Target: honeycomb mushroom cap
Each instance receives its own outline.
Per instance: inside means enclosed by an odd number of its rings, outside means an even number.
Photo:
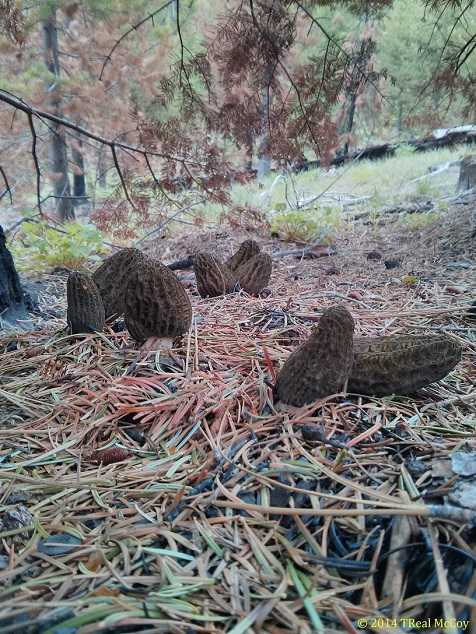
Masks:
[[[200,252],[195,255],[194,270],[196,278],[197,290],[202,298],[218,296],[233,292],[237,283],[236,276],[224,265],[219,262],[211,253]]]
[[[236,272],[240,285],[245,291],[251,295],[258,295],[267,285],[271,276],[272,266],[272,260],[269,253],[261,252],[240,267]]]
[[[147,257],[139,250],[135,248],[124,248],[107,258],[93,274],[92,278],[99,290],[103,301],[106,317],[109,320],[113,319],[125,312],[125,290],[130,277],[135,268],[141,264],[147,261]]]
[[[325,310],[317,325],[307,340],[290,355],[279,372],[276,383],[277,394],[281,401],[289,405],[300,406],[310,403],[340,391],[351,372],[353,360],[353,341],[354,321],[349,311],[343,305],[338,305]]]
[[[234,272],[236,271],[254,257],[260,253],[260,247],[257,242],[251,239],[249,239],[242,242],[237,252],[234,254],[227,260],[226,265],[229,270]]]
[[[105,323],[105,315],[104,306],[98,289],[90,275],[77,271],[70,272],[67,282],[67,320],[71,334],[87,333],[97,331],[102,331]]]
[[[138,341],[142,341],[152,337],[166,337],[171,338],[181,335],[190,328],[192,317],[192,307],[184,286],[172,271],[159,262],[150,260],[135,267],[130,276],[125,293],[125,322],[131,336]]]
[[[380,396],[392,394],[408,394],[445,377],[461,359],[461,347],[452,339],[443,334],[431,334],[422,336],[406,335],[371,338],[355,338],[354,343],[354,363],[348,383],[348,391],[357,394]]]

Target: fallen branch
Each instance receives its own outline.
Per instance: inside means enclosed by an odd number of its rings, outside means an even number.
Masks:
[[[175,261],[170,264],[167,265],[168,268],[172,270],[185,269],[191,268],[193,265],[195,261],[195,256],[193,255],[189,255],[188,257],[180,260]]]

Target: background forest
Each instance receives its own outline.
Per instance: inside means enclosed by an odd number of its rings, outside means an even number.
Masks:
[[[325,165],[336,153],[386,141],[404,140],[439,127],[473,123],[476,13],[472,2],[377,0],[365,2],[266,1],[261,3],[204,1],[154,3],[90,0],[78,3],[43,1],[33,4],[4,0],[0,3],[1,123],[0,151],[3,185],[2,203],[24,208],[25,213],[56,210],[61,221],[74,218],[74,204],[84,200],[96,206],[98,226],[131,225],[133,209],[142,222],[155,221],[161,204],[194,204],[203,197],[227,203],[223,185],[248,180],[250,167],[265,177],[271,166],[283,169],[307,159],[321,158]]]

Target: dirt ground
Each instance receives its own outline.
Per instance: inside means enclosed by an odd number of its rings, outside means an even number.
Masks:
[[[135,631],[279,634],[358,632],[362,620],[395,618],[396,631],[421,631],[404,624],[429,617],[474,622],[476,477],[474,470],[475,438],[476,320],[468,310],[476,298],[476,199],[466,196],[451,203],[444,218],[422,232],[410,232],[392,223],[399,211],[383,213],[376,227],[362,218],[351,230],[340,232],[334,243],[317,247],[314,253],[275,256],[269,285],[257,299],[240,292],[217,298],[199,298],[191,270],[178,271],[189,293],[195,317],[191,329],[166,353],[140,351],[126,332],[107,331],[76,338],[65,335],[65,272],[43,277],[36,285],[40,312],[33,316],[35,331],[0,334],[0,482],[4,493],[0,510],[0,628],[1,632],[97,634]],[[326,307],[342,302],[352,312],[358,336],[443,332],[462,346],[462,360],[447,377],[411,395],[379,398],[340,393],[300,408],[280,407],[270,386],[286,357],[306,337]],[[245,238],[253,237],[272,254],[304,247],[250,232],[221,229],[176,233],[146,245],[147,252],[167,263],[207,249],[225,260]],[[367,258],[375,250],[382,256],[377,260]]]

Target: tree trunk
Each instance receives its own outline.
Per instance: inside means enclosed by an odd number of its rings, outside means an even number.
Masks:
[[[13,259],[6,245],[6,238],[2,227],[0,224],[0,326],[4,327],[8,325],[12,325],[17,320],[27,320],[28,316],[24,300],[24,296],[19,277],[14,265]]]
[[[356,95],[357,94],[353,93],[348,96],[348,103],[345,123],[344,126],[344,131],[347,135],[346,140],[344,146],[344,153],[348,155],[349,149],[349,136],[353,129],[354,117],[355,113]]]
[[[82,141],[80,135],[74,132],[75,140],[72,146],[72,160],[76,168],[73,172],[73,198],[72,202],[74,206],[78,205],[85,201],[86,191],[86,187],[84,167],[84,157],[82,147]]]
[[[56,210],[61,222],[66,222],[74,219],[74,211],[71,199],[71,193],[68,170],[67,148],[61,126],[50,123],[51,132],[50,149],[52,178],[53,178],[54,197],[56,202]],[[43,57],[46,67],[53,76],[53,84],[47,89],[50,96],[50,106],[54,114],[62,117],[61,106],[61,97],[58,90],[57,82],[60,72],[58,53],[58,39],[56,13],[56,9],[52,8],[49,17],[42,22],[43,40]]]
[[[402,124],[403,114],[403,106],[402,101],[398,101],[398,114],[397,125],[398,139],[400,140],[403,128],[403,122]]]
[[[467,157],[461,161],[459,177],[456,189],[456,193],[461,193],[468,190],[476,187],[476,156]]]
[[[269,117],[270,101],[270,91],[269,87],[263,88],[263,130],[261,142],[262,146],[266,144],[268,136],[267,130]],[[265,153],[260,156],[258,161],[257,178],[260,179],[269,175],[271,171],[271,163],[269,153]]]
[[[102,144],[99,150],[99,152],[97,171],[98,172],[97,177],[97,181],[100,187],[107,187],[107,179],[108,163],[106,153]]]

